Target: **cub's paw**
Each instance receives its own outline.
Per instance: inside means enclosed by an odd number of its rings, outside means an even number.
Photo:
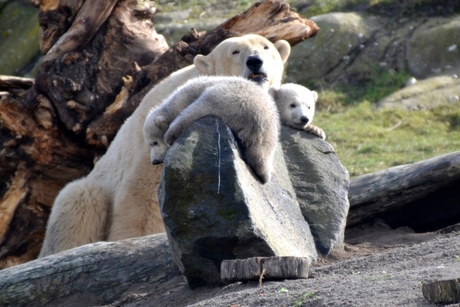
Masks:
[[[178,135],[176,135],[176,133],[170,129],[170,130],[167,131],[164,136],[164,142],[169,146],[170,146],[178,139]]]
[[[308,125],[303,129],[306,131],[324,140],[326,139],[326,135],[324,131],[320,128],[316,126],[312,125]]]

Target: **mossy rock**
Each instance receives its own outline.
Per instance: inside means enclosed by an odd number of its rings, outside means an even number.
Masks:
[[[321,29],[317,35],[295,46],[292,50],[289,60],[287,70],[288,81],[292,81],[302,83],[314,80],[321,79],[329,74],[339,66],[343,62],[344,64],[350,61],[350,53],[354,50],[361,47],[381,25],[378,18],[366,18],[362,15],[357,13],[329,13],[311,18]],[[367,64],[362,67],[367,69]]]
[[[408,68],[416,77],[425,77],[442,73],[455,73],[459,74],[460,70],[460,15],[452,19],[440,18],[431,19],[416,29],[408,43],[407,56],[406,54]]]
[[[21,75],[21,72],[35,59],[40,56],[39,39],[38,10],[33,5],[24,3],[20,1],[11,1],[6,3],[0,13],[0,34],[1,38],[0,51],[0,74],[9,75]]]

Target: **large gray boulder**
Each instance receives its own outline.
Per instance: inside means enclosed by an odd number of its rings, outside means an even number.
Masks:
[[[167,234],[173,254],[190,287],[220,283],[220,266],[222,261],[228,259],[241,259],[254,257],[285,256],[307,257],[313,262],[317,256],[315,247],[308,223],[304,220],[293,190],[281,149],[277,150],[273,177],[269,183],[262,185],[242,159],[236,142],[231,131],[221,120],[214,117],[209,117],[194,123],[173,145],[168,151],[164,161],[164,170],[158,193]]]
[[[280,138],[291,180],[303,215],[309,224],[318,250],[323,254],[328,254],[331,250],[343,248],[344,234],[349,206],[348,196],[349,178],[349,173],[341,163],[333,147],[325,141],[307,132],[294,130],[287,127],[282,127]]]
[[[453,72],[459,73],[460,69],[460,16],[458,15],[452,18],[432,18],[427,20],[415,27],[413,33],[409,38],[407,44],[407,51],[405,55],[407,62],[408,70],[416,76],[426,77],[435,74]]]
[[[379,67],[386,70],[405,71],[420,79],[442,74],[455,74],[460,75],[460,16],[412,19],[404,18],[399,19],[378,17],[370,15],[351,12],[349,13],[330,13],[310,18],[322,29],[316,36],[296,45],[292,50],[287,67],[287,78],[289,82],[308,83],[323,80],[330,83],[366,81],[374,75]]]

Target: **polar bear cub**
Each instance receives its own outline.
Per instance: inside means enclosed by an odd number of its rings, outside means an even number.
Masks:
[[[277,87],[271,87],[269,91],[275,100],[280,115],[281,123],[284,125],[294,129],[307,131],[323,139],[326,139],[326,134],[321,128],[311,125],[315,112],[315,105],[318,98],[317,92],[312,91],[305,87],[298,84],[291,83],[287,83]]]
[[[161,105],[153,108],[146,117],[143,128],[145,142],[150,146],[150,157],[152,164],[161,164],[163,161],[165,153],[169,147],[164,141],[164,136],[171,123],[185,108],[198,99],[208,86],[212,83],[232,82],[230,80],[234,79],[238,80],[240,79],[219,76],[213,77],[198,77],[190,80],[180,87],[168,97],[162,101]]]
[[[151,147],[151,153],[152,163],[161,163],[168,147],[196,120],[211,115],[220,117],[238,137],[242,144],[243,156],[246,162],[258,176],[263,184],[270,180],[273,167],[274,155],[278,142],[280,122],[276,105],[269,93],[256,83],[240,77],[217,77],[207,76],[193,79],[181,87],[170,97],[164,103],[159,109],[155,109],[148,115],[144,127],[144,134],[147,142]],[[163,129],[167,124],[164,119],[170,119],[167,114],[181,111],[176,107],[182,107],[187,99],[189,104],[180,114],[171,121],[162,141]]]

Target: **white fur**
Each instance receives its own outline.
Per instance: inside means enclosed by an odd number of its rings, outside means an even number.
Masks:
[[[315,91],[312,91],[305,87],[294,83],[282,84],[280,87],[273,87],[269,90],[275,101],[280,115],[281,123],[294,129],[307,131],[323,139],[326,139],[326,135],[322,129],[311,124],[315,113],[315,108],[318,95]]]
[[[284,63],[290,54],[290,45],[285,41],[279,41],[273,44],[263,37],[256,35],[246,35],[241,37],[230,38],[221,43],[207,56],[197,55],[192,65],[177,71],[153,88],[144,98],[140,105],[122,126],[105,154],[95,165],[93,170],[85,177],[69,184],[60,192],[53,205],[40,257],[48,255],[88,243],[103,240],[116,240],[162,232],[164,228],[156,194],[162,170],[162,166],[155,166],[150,163],[149,148],[143,137],[142,128],[149,110],[158,104],[188,80],[201,74],[208,75],[231,75],[249,77],[250,73],[246,66],[246,59],[252,55],[258,55],[263,59],[268,81],[265,86],[280,86]]]
[[[155,119],[164,118],[164,111],[173,109],[180,112],[170,124],[168,129],[164,135],[164,142],[170,146],[194,121],[206,116],[211,115],[220,117],[238,137],[243,146],[243,155],[246,162],[253,170],[263,183],[267,183],[271,177],[274,155],[278,141],[280,123],[277,109],[272,97],[263,88],[252,81],[239,77],[216,77],[206,76],[190,80],[165,102],[161,109],[153,112],[147,118],[144,132],[146,136],[152,136],[152,129],[155,135],[155,142],[162,138],[162,134],[159,130]],[[162,161],[167,147],[151,146],[152,156]],[[188,97],[188,104],[183,103]],[[183,108],[182,113],[178,107]],[[154,122],[153,126],[148,124]]]

